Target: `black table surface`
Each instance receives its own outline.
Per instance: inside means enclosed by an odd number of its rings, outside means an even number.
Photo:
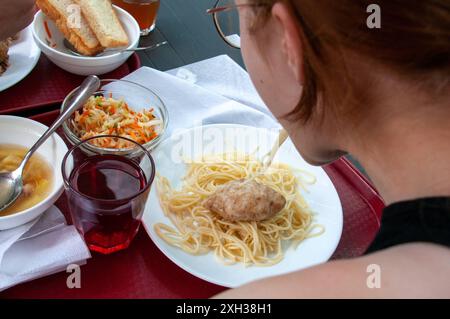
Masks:
[[[139,53],[143,65],[155,68],[159,70],[164,71],[199,61],[219,55],[226,54],[239,64],[243,66],[240,50],[228,46],[221,38],[217,32],[214,25],[212,16],[206,13],[206,10],[214,6],[215,0],[161,0],[160,8],[158,14],[155,30],[147,36],[141,38],[141,45],[147,45],[156,43],[166,40],[168,44],[151,51]]]

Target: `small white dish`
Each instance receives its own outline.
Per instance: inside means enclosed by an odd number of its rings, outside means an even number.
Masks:
[[[32,207],[23,211],[7,216],[0,216],[0,230],[8,229],[22,225],[38,217],[54,204],[63,192],[63,182],[61,168],[62,161],[64,156],[68,150],[66,145],[62,139],[58,134],[54,133],[36,152],[49,164],[52,169],[53,175],[53,185],[49,195],[44,200]],[[38,122],[26,118],[4,115],[0,115],[0,144],[19,145],[25,147],[30,148],[48,128],[44,125]]]
[[[112,71],[124,63],[134,52],[118,52],[113,50],[109,53],[97,57],[81,56],[77,56],[71,53],[69,49],[64,46],[64,36],[56,26],[54,22],[50,19],[40,10],[35,15],[32,25],[33,38],[38,46],[47,57],[54,63],[63,69],[71,73],[79,75],[100,75]],[[137,21],[126,11],[116,6],[114,6],[117,15],[129,38],[129,45],[126,49],[133,49],[138,46],[140,35],[140,30]],[[46,22],[51,35],[50,39],[45,27]]]
[[[18,39],[12,42],[8,52],[9,58],[9,67],[0,77],[0,92],[16,84],[26,77],[35,67],[40,57],[40,50],[33,40],[32,31],[32,26],[29,26],[20,32],[19,31]]]
[[[335,187],[325,172],[322,168],[309,165],[303,160],[290,139],[288,139],[279,150],[274,161],[288,164],[295,169],[305,170],[315,175],[316,181],[313,185],[307,185],[307,191],[301,193],[312,210],[316,214],[314,224],[322,224],[325,228],[325,232],[319,236],[307,239],[299,244],[297,248],[290,247],[285,252],[284,259],[279,263],[272,266],[264,267],[252,266],[246,267],[242,264],[225,265],[211,252],[205,255],[195,256],[168,244],[155,233],[154,226],[157,222],[173,226],[171,222],[165,215],[159,203],[156,187],[156,182],[152,187],[142,220],[144,227],[155,244],[167,257],[181,268],[195,276],[212,283],[227,287],[236,287],[255,280],[291,272],[325,262],[331,257],[337,246],[341,236],[343,224],[343,215],[341,203]],[[234,150],[247,153],[254,151],[259,146],[256,156],[261,156],[269,151],[278,136],[278,130],[274,130],[231,124],[214,124],[176,132],[171,137],[164,140],[152,154],[155,160],[157,174],[168,178],[173,187],[179,189],[186,171],[186,167],[181,158],[197,158],[202,155],[217,154]]]

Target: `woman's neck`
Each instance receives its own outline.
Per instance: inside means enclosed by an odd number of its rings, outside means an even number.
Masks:
[[[348,151],[360,161],[387,204],[400,201],[424,197],[441,196],[450,196],[450,116],[449,101],[442,103],[429,103],[418,97],[413,97],[407,94],[402,94],[385,100],[383,107],[373,112],[363,124],[359,125],[357,131],[348,132],[354,136],[359,135],[357,139],[348,138],[349,142]]]

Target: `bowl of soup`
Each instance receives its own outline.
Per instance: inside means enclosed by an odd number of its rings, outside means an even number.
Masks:
[[[53,205],[63,192],[63,181],[61,171],[61,166],[64,155],[67,151],[67,147],[61,137],[55,133],[35,152],[25,167],[23,178],[24,185],[22,194],[19,197],[11,206],[4,210],[0,211],[0,230],[8,229],[22,225],[37,218]],[[0,115],[0,172],[10,172],[17,168],[22,160],[25,154],[46,130],[46,126],[38,122],[26,118],[4,115]]]

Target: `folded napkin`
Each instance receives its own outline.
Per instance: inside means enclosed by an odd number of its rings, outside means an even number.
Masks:
[[[164,101],[169,113],[169,125],[166,133],[169,137],[174,129],[190,128],[196,126],[221,123],[228,123],[271,128],[276,128],[280,126],[259,98],[252,93],[253,88],[245,71],[238,67],[240,75],[235,72],[226,78],[233,78],[233,74],[237,75],[233,87],[221,76],[215,80],[211,75],[208,80],[203,77],[199,78],[195,69],[216,70],[210,74],[225,74],[226,70],[237,69],[228,63],[222,63],[224,73],[220,73],[220,67],[215,60],[207,62],[208,60],[178,69],[176,76],[146,67],[143,67],[128,75],[124,79],[138,83],[152,90]],[[225,96],[232,93],[237,98],[231,99]],[[243,84],[240,90],[236,89],[239,83]],[[249,94],[245,94],[250,87]],[[247,76],[244,78],[242,72]],[[200,84],[206,86],[201,88]]]
[[[0,291],[17,284],[61,271],[65,270],[68,264],[84,264],[86,259],[90,258],[90,253],[82,238],[78,233],[74,226],[68,226],[60,210],[53,206],[38,218],[24,225],[11,229],[0,231]]]
[[[260,111],[272,117],[272,115],[268,112],[267,107],[262,100],[253,85],[247,72],[239,65],[227,55],[222,55],[177,68],[166,72],[179,78],[201,87],[211,92],[218,94],[252,108]]]

